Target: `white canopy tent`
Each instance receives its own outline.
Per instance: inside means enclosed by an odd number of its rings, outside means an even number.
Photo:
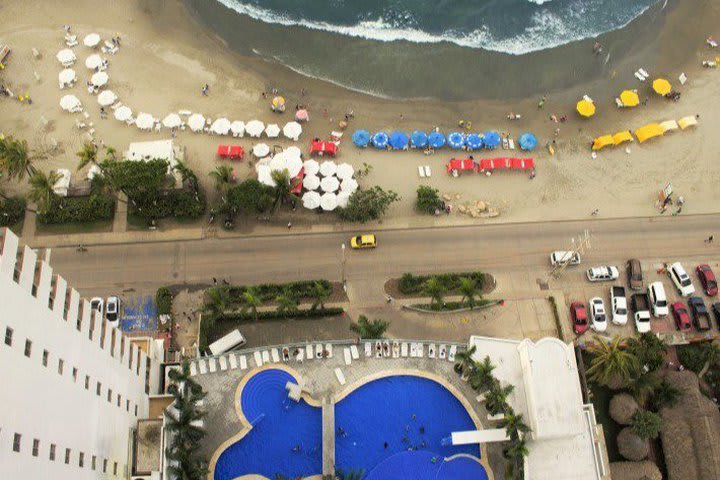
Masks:
[[[320,165],[317,161],[313,159],[309,159],[309,160],[304,161],[304,166],[305,174],[308,175],[314,175],[318,174]]]
[[[305,193],[302,197],[303,206],[308,209],[314,210],[320,207],[321,201],[321,197],[319,193],[314,191],[310,191]]]
[[[326,193],[321,196],[320,203],[321,208],[325,211],[330,211],[334,210],[337,206],[337,196],[333,193]]]
[[[109,79],[109,75],[105,72],[98,72],[94,74],[93,74],[90,81],[92,85],[96,86],[97,87],[102,87],[106,85],[108,83]]]
[[[60,103],[61,108],[66,111],[74,113],[82,110],[82,104],[78,98],[74,95],[66,95],[61,98]]]
[[[289,156],[297,156],[298,158],[302,158],[302,152],[299,147],[293,145],[288,147],[283,151]]]
[[[299,157],[295,156],[289,156],[284,151],[285,155],[284,155],[286,163],[286,167],[288,171],[291,178],[295,177],[299,174],[303,167],[303,162]]]
[[[281,171],[287,169],[287,164],[285,156],[281,153],[278,153],[271,158],[269,164],[271,171]]]
[[[265,128],[264,123],[258,120],[252,120],[245,125],[245,131],[250,137],[259,138],[264,130]]]
[[[327,160],[323,162],[320,166],[319,171],[321,175],[327,177],[335,175],[337,168],[336,164],[332,161]]]
[[[71,179],[71,174],[70,170],[66,169],[57,169],[55,172],[60,176],[52,187],[55,194],[62,197],[67,197]]]
[[[67,68],[61,71],[58,76],[59,85],[61,89],[67,86],[71,86],[75,82],[76,78],[76,74],[75,70]]]
[[[241,121],[233,121],[231,124],[230,129],[233,135],[239,137],[243,137],[245,132],[245,123]]]
[[[269,186],[274,187],[276,182],[272,179],[270,167],[267,165],[258,165],[257,168],[258,177],[258,181],[263,184]]]
[[[193,113],[188,119],[187,123],[190,128],[193,132],[202,132],[205,126],[206,121],[204,116],[198,113]]]
[[[265,134],[266,134],[268,138],[276,138],[279,136],[280,132],[280,127],[276,124],[268,124],[266,128],[265,129]]]
[[[92,54],[86,58],[85,64],[86,68],[91,69],[89,70],[94,70],[98,68],[102,65],[104,61],[102,57],[98,54]]]
[[[116,109],[114,113],[114,117],[118,120],[121,121],[126,122],[132,118],[132,110],[128,107],[123,105]]]
[[[261,158],[266,157],[270,152],[270,148],[267,144],[263,143],[257,143],[253,148],[253,153],[256,157]]]
[[[76,57],[74,53],[71,49],[64,49],[57,52],[56,58],[63,66],[68,67],[76,61]]]
[[[337,206],[341,208],[345,208],[348,206],[351,193],[349,192],[343,191],[341,190],[337,195]]]
[[[222,117],[215,120],[212,124],[210,128],[211,132],[217,135],[226,135],[230,132],[231,122],[226,118]]]
[[[182,124],[182,120],[178,114],[174,113],[170,113],[162,120],[162,124],[167,128],[179,128]]]
[[[101,39],[98,33],[90,33],[84,37],[83,42],[84,45],[89,48],[94,48],[98,46],[100,42]]]
[[[342,180],[352,178],[354,174],[354,168],[351,164],[343,163],[338,165],[336,173],[336,176]]]
[[[137,117],[135,123],[137,127],[141,130],[148,131],[152,129],[155,123],[155,120],[153,116],[147,113],[140,113]]]
[[[320,184],[321,189],[325,192],[334,192],[339,189],[340,183],[338,179],[333,176],[328,177],[324,177],[321,181],[321,186]]]
[[[109,106],[113,104],[117,99],[117,97],[113,91],[109,90],[104,90],[99,94],[97,99],[99,104],[102,106]]]
[[[307,190],[317,190],[320,186],[320,178],[315,175],[306,175],[303,180],[303,187]]]
[[[355,192],[358,188],[358,183],[355,179],[351,178],[350,178],[343,180],[340,186],[340,190],[348,192],[351,193]]]
[[[295,141],[299,141],[298,140],[302,132],[302,126],[298,122],[292,121],[286,124],[283,128],[283,135],[286,137]]]

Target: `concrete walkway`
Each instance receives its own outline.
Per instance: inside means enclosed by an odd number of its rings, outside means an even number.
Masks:
[[[115,233],[126,232],[127,228],[127,223],[128,201],[127,197],[124,193],[120,192],[117,197],[115,215],[114,215],[112,232]]]
[[[36,230],[36,215],[37,205],[33,203],[27,205],[21,234],[23,242],[30,244],[32,244],[27,240],[35,238]]]

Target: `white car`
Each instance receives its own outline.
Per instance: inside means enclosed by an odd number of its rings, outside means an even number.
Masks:
[[[104,302],[103,298],[99,297],[93,297],[90,302],[91,308],[94,312],[95,311],[99,312],[101,319],[104,315]]]
[[[603,281],[610,281],[615,280],[619,278],[619,271],[617,267],[613,266],[602,266],[588,269],[586,273],[588,280],[592,282]]]
[[[595,331],[599,332],[603,332],[607,330],[608,323],[607,322],[607,316],[603,300],[599,297],[595,297],[590,299],[590,307],[591,313],[592,327]]]
[[[669,308],[663,284],[658,281],[651,283],[648,287],[648,293],[650,300],[652,312],[655,317],[663,317],[669,315]]]
[[[681,296],[686,297],[695,293],[695,289],[690,278],[683,267],[680,262],[674,262],[668,269],[668,273],[678,292]]]
[[[116,296],[112,296],[107,298],[106,307],[106,318],[112,326],[117,326],[119,320],[120,310],[120,299]]]
[[[616,325],[624,325],[627,323],[628,315],[628,309],[627,300],[624,287],[620,286],[613,286],[610,293],[612,316],[612,323]]]

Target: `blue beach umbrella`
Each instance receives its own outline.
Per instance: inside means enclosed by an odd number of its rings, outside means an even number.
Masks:
[[[465,142],[467,146],[470,150],[477,150],[482,148],[484,144],[483,139],[480,135],[472,133],[468,135]]]
[[[487,148],[493,149],[497,147],[501,142],[500,136],[497,132],[489,131],[484,133],[484,143]]]
[[[408,146],[408,137],[406,133],[399,131],[393,131],[389,138],[389,143],[393,149],[398,150],[402,150]]]
[[[537,138],[531,133],[527,132],[519,136],[518,142],[522,150],[533,150],[537,146],[538,142]]]
[[[355,145],[362,148],[366,147],[369,143],[371,138],[370,133],[366,130],[358,130],[353,133],[352,140]]]
[[[423,132],[417,130],[411,133],[410,139],[410,143],[413,148],[423,148],[427,146],[428,142],[428,135]]]
[[[376,149],[385,149],[388,144],[389,139],[388,135],[384,132],[377,132],[372,138],[372,142]]]
[[[436,149],[441,148],[445,145],[446,141],[445,137],[442,133],[438,132],[431,132],[428,136],[428,143],[431,148]]]
[[[461,149],[465,142],[465,138],[463,134],[458,132],[453,132],[448,136],[447,141],[448,146],[453,149]]]

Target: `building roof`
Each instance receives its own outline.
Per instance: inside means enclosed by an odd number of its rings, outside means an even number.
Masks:
[[[171,167],[176,166],[176,161],[174,148],[172,140],[159,140],[157,141],[136,142],[130,144],[125,155],[125,160],[138,161],[145,161],[153,159],[163,159],[169,162]]]

